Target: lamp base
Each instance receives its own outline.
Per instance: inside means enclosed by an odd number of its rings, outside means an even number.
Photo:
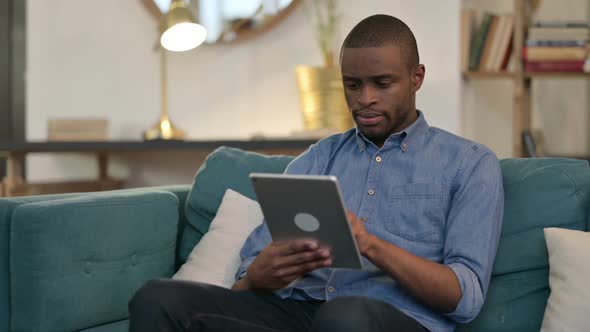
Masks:
[[[174,126],[167,116],[163,115],[158,122],[151,128],[147,130],[143,133],[144,140],[180,140],[184,139],[186,135],[184,131]]]

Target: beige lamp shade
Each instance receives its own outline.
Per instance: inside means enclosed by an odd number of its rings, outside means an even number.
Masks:
[[[162,28],[162,33],[160,41],[162,46],[169,51],[180,52],[187,51],[197,47],[205,41],[207,34],[206,29],[201,25],[197,23],[191,12],[186,6],[183,0],[174,0],[171,4],[169,12],[165,15]]]
[[[205,41],[206,37],[206,29],[202,26],[196,23],[194,17],[184,2],[184,0],[173,0],[171,4],[168,12],[163,18],[161,29],[162,34],[160,40],[161,46],[160,50],[161,58],[161,63],[160,67],[161,73],[161,115],[159,121],[151,128],[144,132],[144,138],[147,140],[157,140],[161,139],[170,140],[179,140],[184,139],[185,135],[184,131],[176,127],[170,119],[168,111],[168,101],[167,70],[166,51],[182,52],[190,50],[197,47]]]

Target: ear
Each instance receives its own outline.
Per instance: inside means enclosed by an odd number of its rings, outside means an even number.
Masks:
[[[425,66],[421,64],[419,64],[413,68],[413,70],[411,74],[412,76],[412,93],[415,93],[420,89],[425,77]]]

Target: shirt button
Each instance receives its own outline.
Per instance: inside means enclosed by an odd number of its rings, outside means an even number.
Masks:
[[[375,158],[376,162],[381,163],[382,161],[382,157],[380,156],[378,156]]]
[[[375,193],[376,192],[372,189],[371,188],[368,192],[369,195],[374,195]]]
[[[362,217],[361,216],[360,221],[365,222],[367,221],[367,218],[366,217]]]
[[[331,286],[330,285],[327,289],[329,293],[330,292],[331,293],[335,291],[335,288]]]
[[[401,150],[404,152],[406,152],[407,148],[407,144],[403,143],[402,145],[401,143]]]

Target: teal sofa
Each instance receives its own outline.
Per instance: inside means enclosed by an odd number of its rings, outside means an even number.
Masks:
[[[192,248],[207,230],[226,189],[231,188],[249,197],[255,197],[247,176],[250,172],[282,172],[292,158],[277,156],[271,157],[223,147],[212,153],[198,171],[193,185],[147,188],[96,193],[52,195],[0,199],[0,331],[18,332],[31,331],[51,331],[122,332],[128,329],[127,303],[136,290],[151,278],[170,277],[186,259]],[[560,227],[588,231],[590,203],[590,169],[585,161],[566,159],[508,159],[501,161],[506,195],[505,214],[501,240],[485,305],[476,319],[467,325],[459,326],[458,331],[539,331],[548,295],[548,258],[542,229],[546,227]]]

